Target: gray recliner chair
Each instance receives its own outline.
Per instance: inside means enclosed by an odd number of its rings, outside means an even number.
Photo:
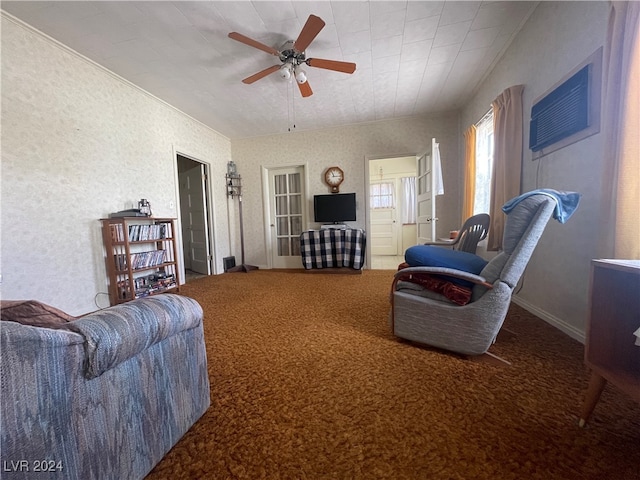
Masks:
[[[413,267],[400,270],[395,274],[391,295],[392,306],[390,320],[393,334],[400,338],[469,356],[475,356],[485,354],[494,341],[507,314],[513,290],[518,282],[546,225],[559,204],[557,199],[550,195],[531,192],[516,203],[507,215],[503,239],[503,250],[487,263],[478,275],[450,268],[436,267]],[[443,296],[406,280],[416,273],[442,275],[470,281],[473,285],[471,299],[466,305],[455,304]]]

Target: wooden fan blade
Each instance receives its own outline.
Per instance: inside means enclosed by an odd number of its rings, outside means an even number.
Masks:
[[[303,83],[296,82],[303,97],[308,97],[312,95],[313,93],[308,81],[307,81]]]
[[[303,28],[293,46],[294,50],[298,52],[304,52],[311,43],[323,28],[325,26],[325,22],[321,18],[314,15],[310,15],[307,20]]]
[[[243,83],[248,84],[254,83],[256,81],[266,76],[279,70],[281,66],[279,65],[274,65],[255,74],[242,80]]]
[[[237,32],[232,32],[228,34],[228,37],[245,44],[261,50],[272,55],[279,56],[280,52],[274,48],[268,46],[264,44],[243,35]]]
[[[331,60],[321,59],[315,58],[311,58],[306,60],[306,62],[309,66],[319,68],[331,70],[351,74],[356,70],[356,64],[354,63]]]

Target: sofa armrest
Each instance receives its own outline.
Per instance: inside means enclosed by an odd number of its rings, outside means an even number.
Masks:
[[[201,306],[191,298],[174,294],[164,294],[135,300],[86,315],[69,324],[68,329],[83,335],[85,342],[85,355],[84,376],[89,379],[97,377],[106,371],[135,356],[149,347],[179,332],[197,327],[202,322],[203,312]]]

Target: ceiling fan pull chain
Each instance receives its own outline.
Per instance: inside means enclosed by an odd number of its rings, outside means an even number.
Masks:
[[[290,95],[290,91],[291,89],[289,85],[287,85],[287,93],[286,91],[287,97],[287,128],[290,133],[291,130],[291,116]]]
[[[296,121],[295,102],[295,94],[293,86],[293,84],[291,84],[291,93],[293,112],[293,127],[294,131],[296,127]]]
[[[287,126],[288,128],[288,132],[292,132],[292,116],[293,103],[294,93],[291,82],[287,82],[287,104],[288,122]],[[295,118],[295,110],[293,114]],[[293,123],[295,123],[295,119],[294,117]],[[293,125],[293,128],[295,128],[295,125]]]

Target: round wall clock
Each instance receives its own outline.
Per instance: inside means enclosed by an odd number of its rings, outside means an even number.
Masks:
[[[324,177],[325,181],[330,188],[332,193],[339,193],[339,185],[343,182],[344,178],[344,173],[342,169],[336,166],[327,168]]]

